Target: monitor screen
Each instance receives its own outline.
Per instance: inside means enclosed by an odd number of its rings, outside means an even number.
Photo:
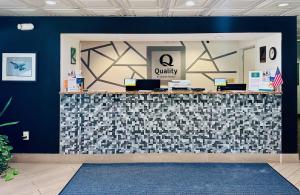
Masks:
[[[138,79],[136,85],[137,83],[137,90],[153,90],[159,88],[160,88],[160,80],[154,79]]]
[[[226,86],[227,84],[227,79],[221,78],[215,78],[214,81],[214,85],[217,86]]]
[[[124,79],[124,85],[127,86],[132,87],[136,86],[136,79]]]

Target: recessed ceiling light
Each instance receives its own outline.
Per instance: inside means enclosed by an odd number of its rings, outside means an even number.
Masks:
[[[289,5],[289,3],[282,3],[277,5],[280,7],[284,7]]]
[[[195,5],[194,1],[190,0],[188,1],[186,1],[185,4],[187,6],[194,6]]]
[[[51,5],[56,5],[58,3],[56,1],[48,0],[46,2],[46,4]]]

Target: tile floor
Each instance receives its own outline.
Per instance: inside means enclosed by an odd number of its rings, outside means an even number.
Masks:
[[[48,164],[26,163],[15,163],[10,166],[18,169],[20,173],[15,179],[8,182],[3,181],[5,180],[0,180],[0,194],[7,195],[57,195],[76,172],[80,166],[80,164]]]

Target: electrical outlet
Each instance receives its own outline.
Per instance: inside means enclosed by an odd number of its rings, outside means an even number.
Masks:
[[[23,131],[23,137],[22,135],[23,140],[28,141],[29,139],[29,131]]]

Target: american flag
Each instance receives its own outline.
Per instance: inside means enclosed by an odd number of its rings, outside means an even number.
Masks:
[[[277,68],[275,75],[274,80],[272,84],[273,87],[277,87],[283,84],[282,76],[278,67]]]

